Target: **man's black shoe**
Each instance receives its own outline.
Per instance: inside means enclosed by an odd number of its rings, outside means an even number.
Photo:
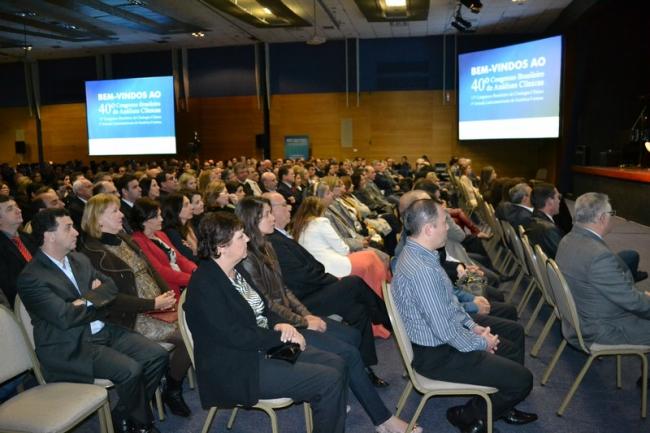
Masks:
[[[160,432],[155,426],[153,423],[148,423],[150,424],[136,426],[132,431],[134,432],[132,433],[160,433]]]
[[[132,422],[124,418],[117,417],[113,417],[113,424],[115,433],[133,433],[134,426]]]
[[[448,409],[446,415],[449,422],[454,426],[458,428],[461,433],[485,433],[488,431],[486,421],[482,420],[475,420],[469,423],[463,420],[464,406],[455,406]],[[493,427],[493,433],[499,433],[499,430]]]
[[[507,422],[505,423],[516,425],[521,425],[533,422],[537,420],[538,416],[533,413],[527,413],[513,408],[508,412],[504,415],[499,418]]]
[[[644,280],[648,278],[648,273],[644,271],[637,271],[635,276],[634,278],[635,282],[639,282]]]
[[[366,371],[370,380],[375,387],[381,388],[388,387],[389,383],[378,377],[370,367],[366,367]]]

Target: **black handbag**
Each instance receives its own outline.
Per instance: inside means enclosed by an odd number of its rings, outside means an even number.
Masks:
[[[293,364],[296,362],[301,352],[299,344],[290,342],[287,342],[280,345],[271,348],[266,352],[265,358],[270,359],[282,360]]]

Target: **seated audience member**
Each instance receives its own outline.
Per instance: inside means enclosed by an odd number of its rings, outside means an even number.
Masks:
[[[72,183],[72,190],[73,194],[70,196],[66,208],[67,208],[74,223],[76,231],[79,231],[81,226],[81,220],[85,206],[85,204],[93,195],[92,191],[93,187],[92,183],[84,177],[80,177]]]
[[[108,379],[115,383],[119,401],[113,411],[114,424],[119,433],[140,432],[159,432],[153,425],[149,403],[167,366],[167,353],[163,348],[140,335],[106,321],[107,307],[115,300],[118,290],[111,278],[97,271],[85,256],[74,252],[78,234],[66,209],[48,209],[33,218],[33,236],[40,249],[18,279],[19,294],[32,320],[37,355],[46,380],[92,383],[95,378]]]
[[[138,245],[146,257],[148,261],[165,281],[170,289],[174,292],[177,299],[188,283],[192,272],[196,269],[196,264],[178,252],[169,238],[162,230],[162,219],[160,207],[156,201],[145,198],[136,200],[132,214],[132,223],[134,230],[132,238]],[[188,199],[176,193],[172,193],[180,198],[181,202]],[[168,194],[162,201],[167,201],[172,194]],[[186,213],[190,212],[188,200],[187,202]]]
[[[282,165],[278,170],[278,179],[277,192],[281,193],[292,207],[292,209],[297,209],[301,202],[301,197],[296,194],[296,189],[294,184],[295,180],[295,174],[292,168],[287,165]]]
[[[123,228],[128,234],[132,234],[133,231],[130,225],[130,221],[132,213],[132,209],[136,200],[140,199],[142,196],[142,190],[136,177],[130,174],[125,174],[119,178],[118,178],[115,185],[121,196],[121,203],[120,210],[123,214],[125,218],[123,222]]]
[[[156,177],[156,179],[160,189],[160,196],[161,198],[171,193],[176,192],[180,189],[176,175],[176,173],[172,171],[161,171]]]
[[[141,179],[139,183],[141,188],[141,196],[149,198],[153,200],[158,200],[160,196],[160,191],[159,186],[155,178],[147,177],[146,176]]]
[[[533,207],[531,201],[531,195],[532,189],[527,183],[519,183],[508,189],[509,202],[500,202],[495,211],[495,216],[501,220],[508,221],[518,234],[517,228],[521,225],[527,228],[532,220]]]
[[[205,204],[205,212],[219,212],[221,211],[230,213],[234,213],[234,207],[231,203],[231,198],[226,188],[226,184],[221,181],[215,181],[208,184],[203,194],[203,200]]]
[[[234,215],[216,212],[205,215],[199,227],[199,254],[202,259],[190,282],[184,307],[189,328],[193,335],[199,393],[202,407],[231,407],[236,405],[253,406],[258,400],[286,397],[311,403],[315,433],[343,433],[345,428],[348,376],[344,361],[338,356],[306,345],[304,337],[290,324],[282,322],[278,316],[268,309],[264,298],[235,266],[247,256],[247,239],[241,223]],[[283,360],[268,358],[264,355],[271,349],[287,342],[299,344],[301,352],[294,365]]]
[[[187,417],[191,412],[182,398],[182,381],[191,363],[180,333],[175,323],[156,318],[150,313],[173,309],[176,303],[175,291],[169,289],[165,281],[149,262],[140,248],[122,229],[123,216],[119,209],[119,199],[115,196],[107,194],[99,194],[88,200],[82,221],[84,235],[79,250],[90,258],[92,264],[100,271],[113,279],[119,291],[116,302],[112,306],[108,320],[116,324],[135,331],[154,341],[171,343],[176,346],[170,355],[170,368],[166,375],[166,387],[163,393],[163,400],[173,414]]]
[[[366,372],[358,349],[360,338],[359,332],[348,326],[327,318],[321,318],[311,313],[284,284],[280,267],[274,249],[265,237],[273,233],[275,221],[268,198],[246,198],[237,205],[236,214],[244,225],[244,230],[249,238],[247,257],[241,263],[260,293],[266,298],[269,310],[275,313],[283,320],[297,328],[305,338],[307,343],[322,350],[335,353],[345,360],[350,378],[350,387],[377,428],[378,432],[400,433],[405,431],[407,425],[404,421],[392,416],[375,391]]]
[[[571,232],[561,240],[557,252],[556,261],[566,280],[572,293],[580,320],[582,336],[587,346],[593,343],[609,344],[650,345],[650,298],[647,292],[641,292],[635,286],[634,277],[629,268],[607,245],[602,238],[611,231],[614,212],[606,194],[590,192],[582,195],[575,201],[575,223]],[[567,330],[566,338],[573,344],[578,345],[574,330]]]
[[[474,186],[471,178],[473,174],[471,163],[471,160],[466,158],[461,158],[458,163],[459,171],[459,182],[463,192],[464,200],[466,200],[466,205],[468,209],[473,210],[478,206],[478,189]]]
[[[377,174],[373,166],[368,165],[363,169],[366,176],[366,182],[364,191],[370,198],[370,200],[382,206],[388,212],[393,210],[398,199],[398,197],[391,195],[385,196],[375,182],[376,176]]]
[[[181,191],[190,201],[193,216],[190,220],[191,225],[195,234],[197,232],[199,223],[205,212],[205,206],[202,194],[197,191],[187,192],[189,191]],[[198,239],[197,241],[197,248],[198,246]]]
[[[321,199],[317,197],[306,197],[295,216],[292,229],[292,236],[319,261],[324,265],[326,271],[340,278],[349,275],[358,275],[370,286],[377,295],[381,297],[381,287],[383,282],[390,278],[387,266],[373,251],[364,251],[350,252],[350,248],[346,245],[336,232],[327,218],[323,217],[325,207]]]
[[[345,322],[359,331],[361,335],[360,351],[365,365],[376,365],[377,359],[371,321],[389,327],[390,322],[382,300],[376,295],[359,276],[350,276],[339,279],[325,272],[324,266],[296,241],[285,230],[290,220],[290,208],[283,196],[278,193],[266,193],[262,196],[269,200],[275,221],[275,232],[266,236],[276,253],[283,277],[284,282],[289,290],[311,311],[321,316],[336,314],[342,317]],[[369,367],[368,373],[375,386],[389,386],[386,382],[376,376]]]
[[[517,411],[514,407],[530,393],[533,383],[532,374],[515,359],[508,359],[514,356],[506,341],[500,342],[499,336],[492,334],[491,329],[476,324],[462,308],[453,293],[453,285],[440,265],[437,249],[445,244],[447,231],[444,210],[432,199],[414,201],[404,212],[403,221],[409,235],[396,267],[395,277],[391,287],[397,308],[413,346],[413,368],[419,373],[431,379],[488,386],[492,386],[500,390],[490,396],[495,419],[502,418],[511,424],[523,424],[537,420],[537,415]],[[463,406],[452,407],[447,412],[447,419],[462,432],[485,432],[486,405],[482,398],[475,397]]]
[[[10,196],[11,192],[11,191],[10,187],[8,183],[3,181],[0,181],[0,195],[9,196]]]
[[[100,180],[94,184],[93,189],[93,196],[99,194],[109,194],[114,195],[119,198],[120,196],[119,192],[116,187],[112,180]]]
[[[60,209],[64,208],[64,203],[53,189],[46,186],[38,189],[35,193],[30,205],[32,217],[39,212],[46,209]],[[24,228],[25,233],[31,233],[31,217],[30,220],[25,223]]]
[[[532,220],[525,226],[527,236],[533,245],[539,245],[549,258],[555,258],[558,246],[560,241],[565,234],[554,222],[553,217],[558,214],[561,196],[557,190],[552,184],[544,183],[538,183],[532,190],[531,201],[534,208]]]
[[[363,228],[361,224],[353,218],[338,200],[341,194],[342,184],[339,178],[331,176],[325,176],[318,184],[313,187],[314,195],[320,198],[325,208],[323,216],[328,219],[337,233],[349,248],[351,252],[366,250],[375,252],[384,263],[388,266],[389,256],[378,249],[381,245],[374,241],[371,247],[371,239],[362,235]]]
[[[30,236],[20,230],[23,220],[21,210],[13,198],[0,194],[0,289],[6,297],[11,309],[13,309],[14,302],[17,290],[16,287],[16,279],[28,262],[32,260],[33,255],[37,249]]]
[[[252,187],[250,182],[248,182],[249,173],[249,169],[245,163],[239,162],[234,167],[234,171],[236,178],[235,182],[236,182],[241,186],[243,191],[243,195],[248,196],[253,196],[255,192]]]
[[[492,202],[491,196],[492,192],[492,187],[494,182],[497,178],[497,174],[494,167],[488,165],[483,167],[481,171],[480,177],[479,192],[482,196],[484,200],[490,203]]]
[[[225,182],[226,189],[229,195],[229,199],[233,206],[236,206],[238,202],[242,199],[247,196],[245,192],[244,188],[241,183],[235,180]],[[253,196],[253,194],[250,195]]]
[[[203,202],[198,191],[189,191],[185,194],[171,194],[162,201],[161,206],[161,210],[163,221],[163,230],[172,243],[175,249],[187,259],[198,264],[197,249],[198,242],[195,233],[193,221],[194,217],[194,207],[191,202],[191,198],[196,198],[196,202],[203,214]]]
[[[261,186],[262,192],[276,192],[278,186],[278,182],[276,177],[273,172],[265,172],[261,174]]]
[[[185,172],[180,177],[178,180],[179,188],[181,190],[191,190],[193,191],[198,189],[197,179],[193,174]]]

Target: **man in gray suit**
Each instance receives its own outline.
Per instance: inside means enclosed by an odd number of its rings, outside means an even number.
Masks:
[[[138,334],[104,321],[108,311],[107,307],[117,296],[118,290],[112,279],[94,269],[87,257],[74,251],[78,234],[66,209],[46,209],[36,214],[32,220],[33,236],[40,249],[18,277],[17,285],[19,294],[32,320],[37,355],[42,367],[46,380],[92,383],[94,378],[110,379],[114,384],[120,400],[113,411],[117,433],[157,433],[148,405],[168,364],[168,354],[159,345]]]
[[[571,232],[562,239],[559,245],[556,257],[557,264],[564,275],[574,297],[581,324],[583,338],[588,345],[595,342],[603,344],[637,344],[650,345],[650,292],[641,292],[635,288],[633,276],[629,268],[618,255],[612,252],[602,239],[611,229],[611,220],[614,214],[607,195],[593,192],[581,195],[575,202],[575,224]],[[574,335],[567,335],[570,341],[577,342]]]

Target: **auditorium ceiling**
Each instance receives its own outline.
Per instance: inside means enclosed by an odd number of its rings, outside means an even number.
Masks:
[[[449,0],[1,0],[0,5],[0,62],[15,61],[25,58],[40,59],[118,52],[251,44],[256,41],[272,43],[309,41],[313,43],[348,38],[379,38],[455,34],[459,32],[451,25],[461,2]],[[463,0],[460,9],[463,20],[470,22],[470,31],[479,35],[504,34],[538,34],[546,32],[572,0],[482,0],[481,13],[472,13],[466,5],[475,2]]]

